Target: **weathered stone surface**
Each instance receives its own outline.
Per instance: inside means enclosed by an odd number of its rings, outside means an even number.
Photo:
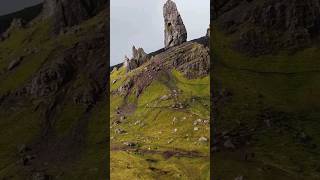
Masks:
[[[176,5],[173,1],[169,0],[165,3],[165,4],[163,8],[163,12],[165,27],[165,41],[164,39],[165,48],[169,48],[183,43],[186,42],[187,38],[187,31],[184,24]]]
[[[85,20],[86,20],[95,15],[102,9],[103,9],[107,2],[106,0],[45,0],[44,2],[43,17],[46,18],[53,18],[54,22],[54,32],[58,33],[60,32],[62,28],[76,25],[80,23]]]
[[[210,26],[207,30],[206,36],[210,38],[210,30],[211,32],[210,28]]]
[[[127,72],[128,72],[139,67],[140,66],[148,60],[147,54],[144,52],[143,48],[140,48],[136,49],[134,45],[132,48],[132,57],[130,60],[126,55],[124,62],[124,67],[126,67]]]
[[[63,83],[67,81],[70,77],[72,73],[72,67],[69,63],[65,61],[61,61],[61,62],[51,64],[51,65],[42,69],[38,73],[32,80],[31,85],[29,91],[30,94],[34,96],[38,96],[38,97],[51,95],[51,94],[56,92]]]

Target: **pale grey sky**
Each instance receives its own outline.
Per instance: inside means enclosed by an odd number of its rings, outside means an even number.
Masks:
[[[17,11],[22,9],[28,7],[35,5],[42,2],[44,0],[1,0],[0,11],[0,15],[2,15]]]
[[[114,65],[122,62],[126,54],[130,58],[132,54],[131,49],[134,44],[137,48],[142,47],[148,53],[161,49],[164,45],[164,33],[163,6],[166,0],[111,0],[111,15],[110,19],[111,23],[110,25],[111,35],[111,60],[110,64]],[[204,36],[209,25],[210,21],[210,0],[172,0],[176,3],[185,25],[188,32],[188,40],[190,40]]]

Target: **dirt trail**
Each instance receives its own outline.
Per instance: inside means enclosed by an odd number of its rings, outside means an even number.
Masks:
[[[202,153],[195,151],[187,151],[180,149],[167,150],[163,151],[157,150],[149,150],[135,147],[123,146],[113,146],[115,147],[111,147],[111,151],[122,151],[139,153],[144,154],[157,154],[161,155],[166,159],[168,159],[172,157],[178,157],[197,158],[208,157],[208,155],[203,155]]]

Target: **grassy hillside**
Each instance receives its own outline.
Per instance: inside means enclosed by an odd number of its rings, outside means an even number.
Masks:
[[[106,97],[99,97],[95,104],[89,106],[82,103],[76,103],[73,98],[78,93],[86,92],[92,80],[88,67],[95,65],[95,61],[80,58],[82,54],[78,53],[73,53],[79,59],[78,63],[87,62],[81,65],[87,68],[86,73],[75,66],[70,80],[64,82],[55,93],[44,96],[36,96],[25,93],[33,79],[38,75],[40,71],[45,72],[45,67],[52,68],[51,64],[58,62],[59,58],[71,60],[70,56],[62,57],[77,48],[79,44],[88,44],[98,42],[98,27],[106,21],[107,14],[104,10],[98,15],[60,35],[53,35],[51,30],[52,24],[51,20],[37,22],[33,25],[26,28],[13,30],[9,38],[0,43],[0,160],[0,179],[30,179],[41,178],[68,179],[105,179],[108,175],[106,170],[107,164],[107,129],[105,122],[109,106],[106,102]],[[93,57],[103,65],[104,54],[96,53],[88,56],[88,59]],[[19,57],[23,57],[21,62],[13,68],[9,70],[10,63]],[[104,51],[104,46],[100,47]],[[91,49],[92,53],[96,49]]]
[[[110,84],[111,90],[110,120],[111,146],[111,179],[210,179],[209,172],[210,167],[209,158],[209,139],[210,135],[209,124],[210,85],[208,76],[191,80],[184,77],[179,71],[175,70],[162,72],[160,76],[154,80],[138,97],[133,93],[126,96],[122,96],[114,92],[136,73],[143,70],[147,65],[139,68],[127,74],[124,67],[112,72]],[[177,108],[172,108],[176,102],[180,102],[185,107]],[[202,142],[198,139],[202,137],[207,139]]]
[[[319,151],[320,107],[319,99],[320,95],[320,86],[318,82],[320,78],[320,69],[319,62],[320,50],[317,45],[299,51],[295,53],[283,51],[273,55],[264,55],[256,57],[250,57],[237,52],[232,48],[235,38],[232,34],[226,34],[217,28],[212,31],[213,36],[212,40],[214,45],[212,60],[214,64],[214,91],[219,100],[216,105],[217,108],[215,126],[216,131],[214,135],[216,139],[214,158],[215,169],[214,178],[219,179],[233,179],[237,177],[242,177],[249,180],[262,179],[320,179],[319,163],[320,157]],[[228,140],[232,142],[233,146],[226,144]]]

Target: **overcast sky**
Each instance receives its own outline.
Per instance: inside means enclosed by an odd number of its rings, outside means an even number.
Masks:
[[[123,61],[126,54],[129,58],[132,56],[132,46],[140,47],[144,48],[145,52],[149,53],[164,47],[164,31],[163,6],[166,0],[139,0],[135,1],[129,0],[111,0],[111,43],[111,60],[110,64],[113,65],[117,64]],[[210,0],[172,0],[176,3],[185,25],[188,33],[188,41],[205,35],[210,22]]]
[[[30,6],[35,5],[43,1],[44,0],[0,0],[1,1],[0,8],[0,15],[2,15],[17,11]]]

